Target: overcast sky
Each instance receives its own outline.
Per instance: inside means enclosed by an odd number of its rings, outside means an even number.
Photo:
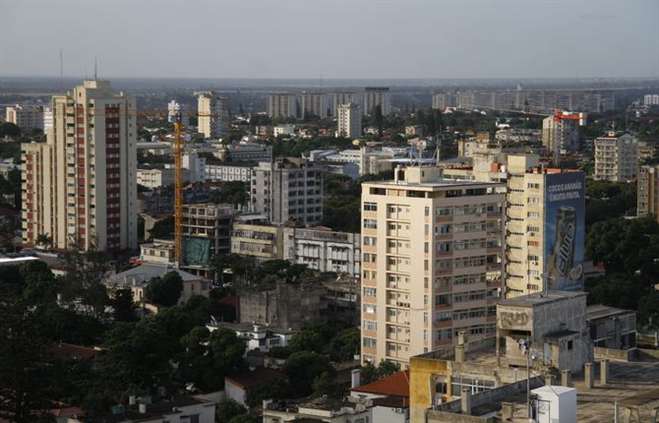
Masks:
[[[90,75],[97,55],[101,77],[314,78],[423,78],[628,77],[659,76],[659,0],[0,0],[0,76],[59,76],[59,49],[64,50],[64,72],[66,76]]]

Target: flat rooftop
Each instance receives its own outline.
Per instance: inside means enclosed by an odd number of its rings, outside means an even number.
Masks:
[[[389,180],[364,182],[363,185],[375,185],[393,187],[425,187],[429,188],[460,187],[486,187],[502,185],[503,186],[505,184],[494,182],[484,182],[465,180],[459,180],[443,178],[437,178],[423,182],[408,182],[400,180],[399,181]]]
[[[635,311],[623,309],[607,306],[600,304],[596,304],[594,305],[588,306],[586,311],[587,315],[587,320],[595,320],[610,317],[636,313]]]
[[[545,304],[566,299],[581,297],[587,295],[587,293],[580,291],[564,291],[552,290],[545,293],[540,292],[508,299],[505,299],[498,302],[499,305],[507,306],[530,307],[538,305]]]

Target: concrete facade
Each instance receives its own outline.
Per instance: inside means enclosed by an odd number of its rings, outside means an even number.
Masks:
[[[639,153],[638,142],[636,138],[629,134],[618,134],[612,131],[605,136],[599,137],[594,141],[595,168],[594,171],[594,179],[615,182],[628,182],[633,180],[637,177],[639,168]]]
[[[198,133],[203,134],[205,138],[221,138],[228,135],[230,128],[230,118],[229,99],[226,97],[219,96],[211,91],[198,92],[198,105],[197,109],[198,119]]]
[[[370,182],[362,184],[362,362],[378,362],[383,359],[394,361],[405,366],[411,356],[453,344],[456,331],[464,330],[476,337],[493,336],[495,329],[495,302],[500,295],[503,247],[502,243],[504,195],[504,184],[461,182],[439,179],[439,168],[409,167],[404,170],[397,168],[395,180],[387,182]]]
[[[323,190],[324,170],[323,166],[303,159],[291,158],[285,158],[270,162],[261,162],[253,171],[251,186],[251,206],[253,211],[265,214],[271,223],[276,224],[286,223],[291,220],[301,224],[311,225],[320,223],[323,215]]]
[[[82,249],[117,250],[137,247],[137,212],[135,100],[123,93],[113,92],[108,81],[86,81],[65,96],[54,96],[52,100],[53,128],[49,130],[46,144],[24,144],[22,150],[23,172],[23,243],[34,246],[37,236],[44,234],[52,238],[54,248],[65,249],[76,246]]]
[[[342,104],[338,106],[337,125],[337,136],[349,138],[359,138],[362,134],[362,116],[359,104],[349,103],[347,104]]]
[[[347,273],[356,277],[360,277],[361,271],[361,246],[360,235],[355,233],[337,232],[320,228],[283,228],[283,246],[284,258],[294,263],[307,265],[311,269],[317,270],[321,272],[328,272]]]

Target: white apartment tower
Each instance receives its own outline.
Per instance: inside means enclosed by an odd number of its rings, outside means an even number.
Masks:
[[[362,126],[361,122],[362,116],[359,104],[349,103],[347,104],[338,105],[337,128],[337,134],[339,137],[358,138],[362,136]]]
[[[229,98],[220,96],[211,91],[205,91],[196,93],[198,97],[198,133],[203,134],[205,138],[221,138],[228,135],[230,128]]]
[[[606,136],[598,137],[594,143],[594,153],[595,159],[594,180],[605,180],[615,182],[628,182],[634,180],[638,174],[639,164],[639,148],[637,139],[629,134],[618,134],[613,131],[609,131]]]
[[[406,366],[411,356],[453,345],[458,331],[465,331],[472,339],[495,335],[496,302],[501,293],[502,280],[503,232],[505,185],[500,183],[446,180],[440,178],[440,169],[427,167],[396,168],[394,181],[368,182],[362,184],[362,256],[361,361],[377,363],[385,359]]]
[[[135,99],[121,92],[113,92],[108,81],[88,80],[65,95],[52,97],[53,127],[47,132],[47,142],[23,144],[22,149],[22,234],[25,245],[35,245],[40,234],[52,238],[52,247],[58,249],[79,248],[83,250],[97,249],[101,252],[137,248],[136,117]]]

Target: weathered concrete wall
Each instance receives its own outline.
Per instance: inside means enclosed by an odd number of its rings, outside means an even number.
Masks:
[[[448,370],[447,361],[435,359],[427,359],[416,357],[412,357],[410,361],[410,420],[412,423],[419,422],[425,422],[426,410],[432,406],[435,387],[434,375],[448,375]]]
[[[636,360],[639,351],[635,348],[623,350],[600,347],[594,347],[594,357],[595,361],[599,361],[603,359],[607,359],[611,360],[628,362]]]
[[[427,423],[487,423],[497,421],[493,418],[483,418],[475,416],[466,415],[447,412],[437,411],[428,411]],[[422,420],[418,422],[424,422]],[[412,423],[416,423],[413,420]]]

